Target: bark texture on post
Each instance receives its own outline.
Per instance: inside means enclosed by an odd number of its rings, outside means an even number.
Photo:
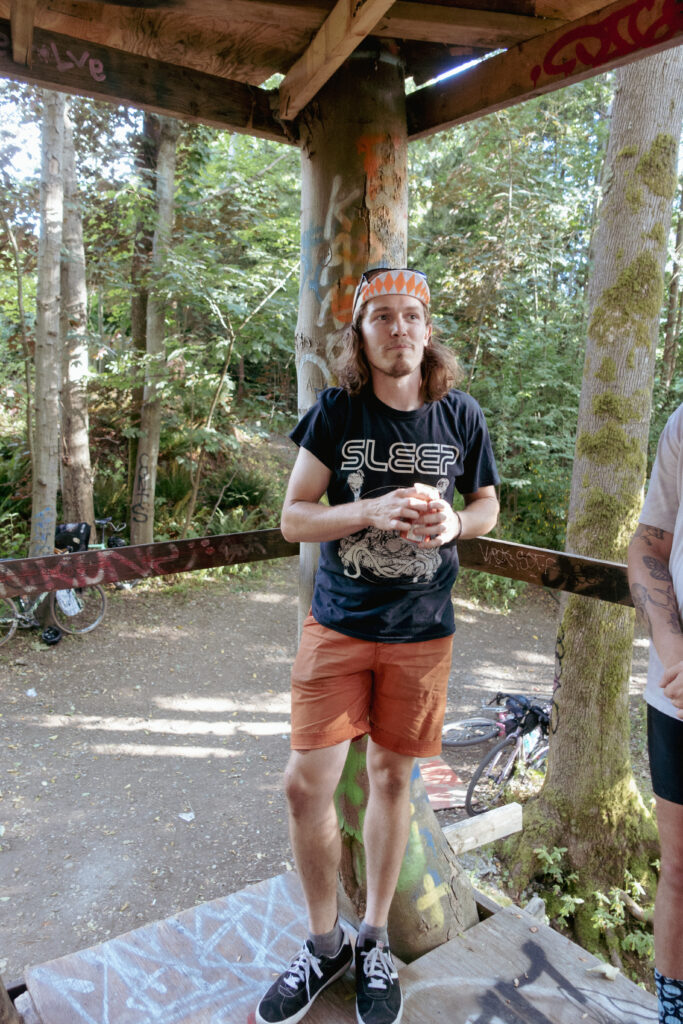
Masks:
[[[64,115],[64,209],[61,275],[61,299],[60,322],[62,345],[61,441],[61,475],[62,511],[65,521],[84,521],[91,525],[91,537],[95,538],[92,471],[90,458],[87,383],[89,366],[87,320],[87,294],[82,222],[76,175],[73,129],[66,105]]]
[[[36,306],[34,463],[33,467],[31,536],[29,553],[32,557],[54,553],[54,540],[58,480],[61,361],[60,346],[60,254],[62,238],[63,200],[63,140],[65,95],[45,90],[42,135],[42,150],[40,195],[41,223],[38,263],[38,280]]]
[[[567,550],[579,554],[623,563],[640,510],[645,472],[656,343],[663,302],[664,271],[677,178],[677,159],[683,109],[683,50],[679,49],[633,63],[617,72],[610,138],[603,173],[603,197],[592,245],[592,269],[588,297],[588,332],[572,479]],[[633,629],[633,610],[573,595],[567,601],[558,636],[556,683],[548,772],[540,798],[525,807],[523,843],[529,853],[538,846],[567,848],[568,871],[579,870],[585,902],[576,910],[574,925],[578,940],[595,948],[597,934],[592,920],[596,891],[620,885],[627,869],[644,885],[649,882],[657,833],[632,776],[629,743],[628,695]]]
[[[403,76],[397,59],[386,51],[354,53],[303,112],[299,128],[302,159],[301,273],[296,345],[299,415],[311,407],[319,390],[334,383],[330,366],[337,332],[349,323],[355,283],[363,270],[374,265],[405,266],[407,239],[407,142]],[[300,558],[299,621],[301,626],[310,606],[318,549],[317,545],[302,544]]]
[[[356,53],[336,74],[303,113],[299,126],[302,155],[302,251],[299,315],[296,334],[299,414],[303,414],[314,402],[317,391],[334,383],[331,366],[337,334],[351,319],[351,303],[359,274],[370,265],[405,266],[407,238],[407,150],[404,85],[400,64],[387,51]],[[411,960],[438,945],[478,920],[471,886],[444,839],[416,768],[411,788],[412,816],[410,840],[389,919],[392,948],[402,959]],[[340,901],[344,915],[357,924],[365,909],[365,866],[362,827],[368,792],[365,756],[366,741],[353,743],[336,798],[343,840]],[[300,565],[300,624],[310,608],[318,545],[303,544]]]

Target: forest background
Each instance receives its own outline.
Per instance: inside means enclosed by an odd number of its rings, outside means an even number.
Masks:
[[[439,334],[457,353],[464,370],[463,388],[475,394],[489,420],[502,479],[499,536],[553,549],[563,549],[586,334],[586,292],[614,77],[607,74],[410,145],[409,263],[428,272]],[[268,434],[288,432],[296,420],[294,340],[298,300],[299,238],[299,152],[294,148],[196,125],[182,125],[176,144],[175,221],[163,262],[154,269],[154,289],[163,307],[165,343],[159,366],[162,421],[155,499],[155,540],[275,526],[278,522],[283,476],[269,460]],[[134,470],[134,396],[149,371],[149,360],[132,343],[131,310],[136,289],[134,241],[154,183],[139,161],[144,114],[73,97],[70,101],[83,229],[87,289],[88,403],[95,514],[128,521]],[[27,555],[31,508],[31,478],[26,426],[32,388],[38,252],[42,92],[7,82],[1,86],[0,199],[0,553],[6,557]],[[683,393],[674,371],[682,317],[678,251],[682,235],[680,182],[668,262],[650,437],[655,440]],[[520,583],[475,573],[469,585],[488,597],[510,599]]]

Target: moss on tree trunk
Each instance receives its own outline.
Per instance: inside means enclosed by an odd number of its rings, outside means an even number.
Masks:
[[[588,297],[588,332],[569,514],[567,551],[623,562],[642,501],[656,344],[663,293],[663,278],[676,178],[676,156],[683,112],[683,52],[673,51],[632,64],[618,71],[610,137],[603,173],[603,199],[593,240],[593,264]],[[556,678],[548,772],[541,794],[525,807],[523,835],[506,843],[506,856],[517,888],[547,876],[547,852],[564,849],[555,897],[561,898],[563,886],[576,900],[568,919],[578,940],[592,949],[601,944],[608,955],[616,956],[614,937],[598,927],[600,898],[595,893],[623,887],[625,878],[634,877],[654,898],[654,861],[657,854],[656,828],[634,782],[630,763],[628,706],[633,630],[633,610],[572,595],[565,603],[556,646]]]

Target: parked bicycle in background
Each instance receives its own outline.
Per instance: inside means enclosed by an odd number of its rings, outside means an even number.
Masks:
[[[546,771],[551,702],[535,702],[522,695],[499,693],[494,700],[499,704],[504,704],[505,713],[491,725],[502,732],[502,738],[484,755],[474,772],[467,791],[465,804],[468,815],[475,815],[514,800],[523,801],[540,789]]]
[[[106,608],[106,595],[99,583],[84,587],[69,588],[38,594],[33,597],[20,596],[15,598],[0,597],[0,646],[9,641],[18,628],[43,628],[43,637],[47,643],[56,643],[60,638],[62,633],[83,634],[93,630],[103,619]],[[91,527],[86,523],[65,523],[57,526],[55,537],[55,549],[60,552],[87,551]]]

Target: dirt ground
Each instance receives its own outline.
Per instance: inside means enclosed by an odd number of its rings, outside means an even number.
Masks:
[[[0,651],[0,971],[7,984],[20,980],[25,969],[292,868],[281,779],[288,754],[288,687],[297,629],[297,562],[290,559],[252,568],[251,575],[129,591],[111,591],[107,616],[96,632],[46,648],[32,632],[19,635]],[[456,596],[457,631],[448,709],[452,717],[477,711],[483,699],[501,689],[550,695],[558,604],[549,593],[532,592],[507,614],[476,606]],[[644,686],[646,640],[635,641],[632,701],[638,771],[644,771],[640,695]],[[443,756],[465,783],[480,752],[464,756],[451,748]],[[444,823],[464,814],[462,810],[437,812]]]

